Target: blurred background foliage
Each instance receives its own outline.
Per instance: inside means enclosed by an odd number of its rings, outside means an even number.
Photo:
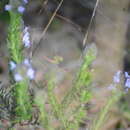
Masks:
[[[5,5],[9,3],[9,0],[1,0],[0,3],[0,21],[2,21],[6,23],[9,23],[10,19],[9,12],[4,10]]]

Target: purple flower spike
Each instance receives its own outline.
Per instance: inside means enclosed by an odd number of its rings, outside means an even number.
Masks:
[[[12,6],[8,4],[6,6],[5,4],[5,9],[6,11],[10,11],[12,8]]]
[[[29,68],[27,72],[27,76],[28,76],[30,80],[33,80],[35,76],[35,72],[33,68]]]
[[[16,63],[15,63],[12,61],[11,60],[9,64],[10,66],[10,70],[14,70],[16,67]]]
[[[20,74],[16,73],[14,76],[15,81],[18,82],[23,80],[23,78]]]
[[[26,10],[25,9],[23,6],[19,6],[18,8],[18,12],[21,13],[22,13]]]
[[[114,75],[113,79],[114,83],[119,83],[120,81],[121,71],[119,71]]]

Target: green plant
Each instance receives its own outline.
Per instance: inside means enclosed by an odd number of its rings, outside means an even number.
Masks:
[[[44,128],[49,129],[55,129],[50,125],[52,120],[53,119],[57,120],[60,124],[58,128],[60,130],[68,130],[72,129],[77,130],[80,128],[80,123],[81,123],[85,122],[82,120],[86,119],[86,113],[85,104],[89,102],[92,96],[89,86],[91,85],[91,81],[90,66],[95,57],[93,54],[93,49],[91,48],[92,49],[88,49],[88,53],[84,56],[84,59],[82,64],[80,68],[76,78],[73,83],[73,85],[67,92],[61,103],[57,101],[57,99],[54,93],[54,89],[56,86],[54,78],[54,76],[50,79],[51,78],[47,78],[48,83],[47,88],[48,88],[46,93],[48,98],[44,101],[44,96],[36,98],[35,101],[35,102],[39,107],[41,113],[40,120],[41,118],[41,123],[44,124]],[[45,108],[45,102],[47,101],[49,105],[50,103],[51,111],[47,114],[46,114],[47,112]],[[75,103],[77,104],[73,107],[71,107],[71,103],[72,104]],[[40,103],[41,99],[43,99],[42,102],[41,101]],[[41,103],[44,102],[43,104]]]
[[[95,57],[93,48],[89,48],[87,52],[84,56],[83,58],[83,62],[73,82],[72,86],[67,92],[65,96],[61,102],[58,102],[58,101],[54,93],[54,89],[56,86],[54,78],[54,75],[53,78],[51,74],[52,79],[47,79],[48,83],[47,84],[47,98],[44,97],[46,96],[40,95],[35,97],[34,102],[38,107],[40,112],[39,119],[41,124],[45,129],[50,130],[56,129],[58,128],[53,128],[52,124],[53,120],[57,120],[59,123],[58,129],[61,130],[68,130],[72,129],[76,130],[80,127],[80,123],[83,123],[86,116],[85,104],[89,102],[92,96],[90,91],[90,87],[92,80],[90,69],[91,64]],[[22,41],[22,18],[20,14],[12,11],[10,11],[10,23],[8,37],[8,46],[10,54],[10,60],[16,63],[17,64],[21,64],[24,58],[23,49],[22,51],[23,46]],[[14,121],[18,122],[31,119],[32,106],[29,93],[29,89],[28,88],[30,83],[28,79],[25,78],[21,81],[17,82],[13,80],[13,95],[15,98],[16,106],[15,110],[16,120]],[[51,109],[48,114],[45,106],[47,101],[51,108]],[[71,107],[72,104],[75,104],[75,106]]]
[[[104,124],[105,120],[106,121],[109,114],[108,113],[113,106],[116,105],[117,101],[118,103],[120,99],[121,98],[123,93],[121,92],[123,91],[117,90],[115,91],[113,91],[112,95],[109,97],[106,103],[103,108],[102,108],[100,112],[96,118],[97,119],[94,119],[93,123],[90,129],[93,130],[100,130]]]
[[[21,38],[22,34],[22,19],[20,14],[12,11],[10,11],[10,19],[11,17],[9,28],[8,34],[8,38],[7,43],[8,41],[8,46],[10,54],[10,60],[16,63],[16,64],[20,64],[22,62],[24,55],[23,57],[22,48],[23,47]],[[31,106],[30,99],[28,91],[29,81],[27,79],[23,79],[25,80],[18,82],[14,82],[13,80],[13,94],[15,98],[16,106],[15,113],[18,120],[19,121],[26,120],[30,118],[31,116],[30,114],[31,110]]]

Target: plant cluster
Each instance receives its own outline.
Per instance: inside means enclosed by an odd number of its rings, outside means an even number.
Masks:
[[[30,82],[35,79],[35,73],[36,73],[31,64],[31,60],[27,57],[24,56],[23,50],[25,49],[29,49],[30,48],[32,44],[30,40],[29,28],[24,25],[23,26],[22,15],[25,11],[25,7],[20,5],[17,8],[17,12],[16,10],[16,6],[14,9],[13,5],[7,4],[9,5],[5,5],[5,10],[9,11],[11,19],[10,22],[8,34],[8,48],[10,53],[10,57],[9,66],[12,77],[13,78],[12,83],[13,88],[12,93],[14,97],[16,105],[14,113],[15,113],[15,117],[14,122],[30,121],[33,115],[32,113],[32,109],[35,104],[38,108],[40,113],[39,116],[39,121],[43,128],[48,129],[48,130],[55,129],[53,125],[54,120],[60,124],[56,128],[65,130],[64,129],[68,130],[73,129],[77,130],[80,126],[80,123],[83,123],[85,118],[86,118],[86,113],[85,104],[88,103],[91,98],[91,95],[90,88],[88,87],[91,83],[91,81],[90,66],[95,57],[93,54],[93,49],[89,49],[87,53],[85,54],[84,59],[84,60],[78,73],[77,74],[76,78],[74,79],[72,87],[70,88],[61,102],[59,103],[54,93],[54,89],[56,86],[54,78],[56,76],[51,76],[46,80],[48,80],[47,87],[48,88],[45,95],[40,94],[33,99],[31,99],[32,97],[30,96],[29,89]],[[46,108],[46,102],[48,102],[50,108],[49,112]],[[27,0],[23,0],[25,6],[28,2]],[[75,107],[70,107],[74,104]]]
[[[25,57],[24,50],[29,50],[32,46],[31,40],[30,38],[29,27],[25,26],[22,19],[22,15],[26,9],[25,7],[27,3],[28,5],[28,0],[22,0],[22,5],[20,1],[15,7],[12,3],[4,6],[5,11],[9,11],[10,17],[10,21],[8,31],[8,36],[7,40],[8,46],[8,50],[10,54],[9,61],[10,76],[11,78],[10,83],[11,81],[11,86],[8,93],[10,93],[15,105],[10,107],[10,112],[14,111],[13,112],[12,116],[16,117],[12,121],[12,123],[20,123],[24,121],[32,122],[33,114],[33,108],[35,105],[38,109],[38,119],[36,123],[41,125],[46,130],[78,130],[81,124],[85,124],[86,118],[87,120],[87,115],[86,104],[88,104],[93,95],[92,96],[90,85],[91,87],[92,80],[91,69],[91,65],[95,57],[93,48],[88,48],[86,52],[83,57],[83,61],[78,71],[76,76],[73,81],[72,85],[60,102],[58,101],[56,96],[54,90],[57,85],[55,81],[55,75],[51,74],[47,74],[47,82],[46,86],[47,90],[44,92],[39,92],[39,94],[32,97],[29,90],[30,90],[29,85],[30,87],[32,81],[35,80],[36,71],[32,65],[30,57]],[[120,85],[121,81],[121,76],[124,75],[125,79],[125,85],[123,82],[124,90],[125,88],[125,93],[129,91],[130,85],[130,75],[126,72],[124,74],[120,70],[113,76],[113,83],[108,86],[108,90],[112,91],[112,96],[108,100],[108,101],[102,110],[99,115],[94,121],[91,130],[100,130],[101,127],[105,119],[107,114],[110,109],[121,97],[124,93],[122,93]],[[59,57],[55,57],[57,62]],[[4,93],[4,91],[0,94]],[[56,126],[53,124],[57,124]]]

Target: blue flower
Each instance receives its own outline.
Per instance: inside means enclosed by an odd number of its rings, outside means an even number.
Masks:
[[[121,71],[119,71],[114,75],[113,79],[114,83],[119,83],[120,81]]]
[[[31,67],[31,65],[29,59],[25,58],[27,59],[24,59],[23,64],[27,66],[27,67]]]
[[[16,67],[16,63],[15,63],[12,61],[11,60],[9,64],[10,66],[10,70],[14,70]]]
[[[22,81],[23,79],[23,78],[20,74],[16,73],[15,75],[14,73],[14,78],[16,82]]]
[[[26,5],[28,2],[28,0],[23,0],[23,1]]]
[[[24,45],[26,48],[30,48],[31,47],[31,43],[29,39],[25,39],[27,40],[23,41]]]
[[[130,78],[130,74],[129,76],[128,72],[125,72],[125,78]]]
[[[30,48],[31,44],[30,39],[30,35],[28,31],[28,27],[25,27],[23,31],[23,43],[25,47]]]
[[[27,71],[27,75],[29,78],[29,79],[33,80],[35,76],[35,70],[33,68],[29,68]]]
[[[6,6],[5,4],[5,9],[6,11],[10,11],[12,8],[12,6],[8,4]]]
[[[25,27],[23,31],[23,33],[27,33],[29,28],[27,27]]]
[[[21,13],[23,13],[25,11],[25,7],[21,6],[18,7],[18,12]]]
[[[23,37],[23,42],[25,42],[29,40],[29,34],[30,33],[26,32]]]
[[[125,87],[130,88],[130,78],[127,78],[125,83]]]

